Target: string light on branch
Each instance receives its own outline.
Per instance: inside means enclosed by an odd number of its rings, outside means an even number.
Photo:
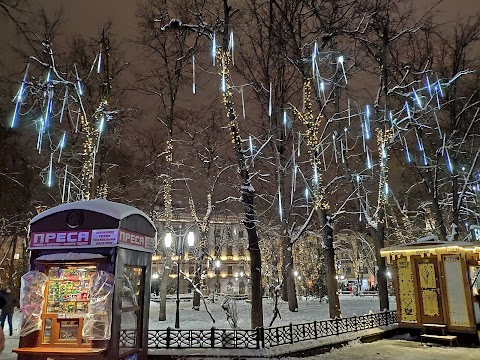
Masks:
[[[379,189],[380,189],[378,196],[378,204],[379,208],[384,206],[387,202],[388,192],[389,194],[388,179],[388,174],[389,170],[388,165],[388,144],[389,144],[393,134],[391,129],[386,129],[376,128],[377,137],[377,141],[380,159]]]
[[[294,113],[304,126],[306,130],[305,139],[310,157],[310,162],[312,166],[314,174],[313,177],[312,198],[314,209],[328,209],[329,205],[325,198],[325,191],[322,185],[322,179],[321,174],[318,170],[319,166],[318,160],[320,155],[319,149],[321,144],[319,137],[319,127],[323,117],[320,113],[316,116],[313,115],[311,95],[311,83],[309,79],[304,80],[304,110],[300,111],[294,107],[293,108]]]

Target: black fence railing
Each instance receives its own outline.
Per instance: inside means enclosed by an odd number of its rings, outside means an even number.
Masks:
[[[148,345],[149,349],[176,348],[219,348],[252,349],[267,348],[347,333],[374,328],[380,326],[385,326],[397,323],[397,311],[386,311],[366,315],[335,319],[331,319],[306,323],[267,328],[260,327],[252,330],[238,329],[218,329],[213,327],[206,330],[192,330],[168,328],[164,330],[148,330]],[[131,330],[125,330],[121,332],[120,341],[120,347],[131,347],[134,343],[136,332]]]

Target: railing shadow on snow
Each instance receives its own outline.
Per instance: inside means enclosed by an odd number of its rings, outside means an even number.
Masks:
[[[163,330],[148,330],[148,349],[197,348],[248,349],[272,348],[272,347],[331,336],[336,336],[347,333],[370,329],[375,327],[392,325],[397,323],[397,311],[385,311],[382,312],[364,315],[318,321],[274,327],[259,327],[253,330],[245,329],[218,329],[214,327],[203,330],[193,330],[168,328]],[[120,346],[126,348],[132,347],[136,337],[136,330],[122,330],[120,338]]]

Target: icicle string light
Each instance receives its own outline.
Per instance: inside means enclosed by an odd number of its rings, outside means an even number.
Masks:
[[[212,42],[212,47],[211,52],[212,56],[213,66],[215,66],[216,59],[217,53],[216,35],[214,32]]]
[[[196,94],[196,82],[195,65],[195,56],[193,53],[192,58],[192,90],[193,94]]]
[[[448,150],[445,151],[446,157],[446,159],[447,167],[450,173],[453,173],[453,168],[451,160],[449,155]]]
[[[50,187],[54,186],[53,185],[53,151],[50,156],[50,158],[48,174],[47,186]]]
[[[83,88],[81,80],[79,76],[78,71],[75,63],[74,66],[76,77],[76,89],[79,96],[83,96]]]
[[[59,150],[59,153],[58,162],[60,162],[61,157],[63,149],[65,148],[66,142],[66,132],[64,131],[60,141],[59,142],[58,146]]]
[[[316,61],[318,50],[318,44],[316,40],[312,51],[311,60],[312,74],[312,78],[315,79],[316,69]]]
[[[62,203],[65,203],[66,188],[67,178],[68,170],[68,166],[66,165],[65,167],[63,183],[62,198]]]
[[[268,116],[271,117],[272,115],[272,84],[270,81],[269,88],[269,97],[268,112]]]
[[[428,75],[426,75],[426,80],[425,78],[426,86],[427,90],[431,98],[432,94],[432,91]]]
[[[25,85],[30,64],[28,63],[26,68],[22,82],[20,87],[16,95],[15,109],[12,118],[11,124],[11,128],[14,128],[16,125],[22,103],[25,90]]]
[[[420,98],[417,93],[415,89],[412,88],[412,90],[414,97],[415,101],[420,109],[422,108],[422,103]]]
[[[232,63],[234,66],[234,58],[235,60],[234,53],[234,38],[233,31],[230,32],[230,33],[228,49],[230,50],[231,54]]]
[[[279,213],[280,221],[283,221],[283,212],[282,201],[280,187],[278,190],[278,199]]]
[[[240,92],[241,90],[241,97],[242,107],[242,111],[243,119],[245,119],[245,110],[244,93],[243,87],[242,85]]]
[[[63,99],[61,111],[59,120],[60,124],[63,120],[64,111],[67,104],[68,96],[68,87],[66,87],[65,90],[64,99]]]
[[[101,72],[102,58],[102,50],[100,49],[98,57],[97,68],[97,73],[99,74]]]
[[[349,84],[348,83],[345,70],[344,65],[344,58],[341,54],[338,58],[338,64],[340,64],[342,71],[345,82],[345,84]]]

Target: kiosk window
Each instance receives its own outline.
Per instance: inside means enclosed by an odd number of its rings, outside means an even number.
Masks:
[[[143,267],[125,266],[122,287],[122,303],[121,324],[120,347],[120,352],[126,352],[132,349],[139,348],[139,340],[141,332],[142,307],[143,303],[144,273]]]
[[[88,308],[90,285],[90,279],[92,275],[96,270],[95,266],[87,267],[68,266],[66,267],[55,266],[49,268],[48,277],[49,277],[46,313],[55,313],[60,314],[66,317],[70,314],[75,314],[75,318],[80,314],[85,314]]]
[[[472,290],[472,294],[475,295],[479,295],[480,293],[480,266],[471,266],[469,267],[470,273],[470,285]]]
[[[54,344],[59,343],[80,344],[88,342],[82,338],[82,329],[84,321],[88,314],[88,309],[91,298],[91,278],[96,272],[96,266],[92,265],[62,265],[50,265],[47,270],[48,280],[46,291],[46,298],[45,311],[42,316],[43,322],[42,327],[41,344]]]

